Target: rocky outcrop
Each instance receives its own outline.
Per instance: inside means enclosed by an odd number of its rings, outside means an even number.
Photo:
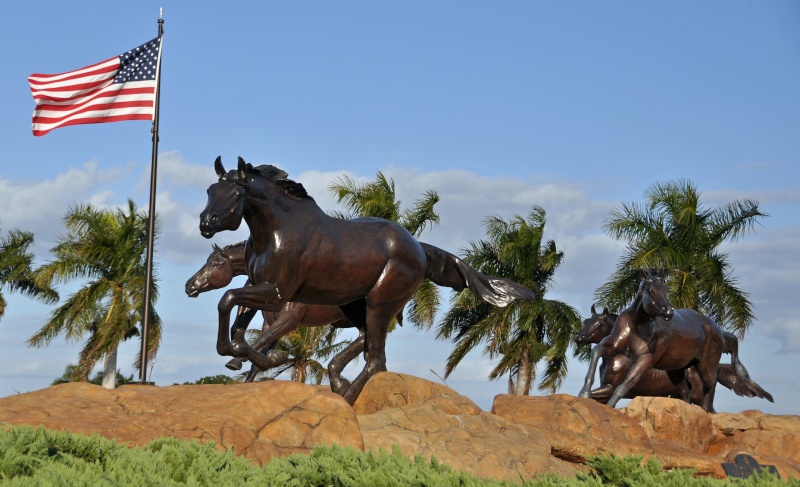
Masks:
[[[776,466],[782,477],[800,477],[800,417],[785,415],[768,415],[754,409],[738,413],[718,413],[710,417],[718,433],[708,448],[710,454],[724,458],[733,458],[740,453],[749,454],[761,464],[771,464]]]
[[[565,475],[575,475],[575,467],[551,457],[549,442],[541,435],[522,425],[512,423],[495,415],[484,412],[469,399],[444,386],[411,376],[384,372],[372,379],[367,385],[354,405],[362,432],[365,448],[369,450],[390,449],[396,444],[404,454],[411,456],[421,455],[427,458],[434,456],[439,461],[459,470],[466,470],[478,476],[517,481],[543,472],[555,472]]]
[[[295,452],[306,453],[317,444],[335,444],[363,449],[363,442],[355,413],[340,396],[302,384],[280,381],[271,381],[254,384],[152,387],[127,385],[113,390],[87,383],[68,383],[29,393],[0,398],[0,423],[42,425],[47,428],[89,434],[94,433],[125,443],[140,445],[162,436],[203,441],[214,440],[221,449],[231,448],[235,453],[252,459],[261,464],[276,455],[287,455]]]
[[[129,385],[112,391],[87,383],[70,383],[0,399],[0,423],[42,425],[51,429],[97,434],[136,446],[164,436],[215,442],[221,448],[228,448],[261,464],[275,456],[308,452],[313,446],[336,444],[367,451],[397,447],[407,456],[421,455],[475,475],[517,481],[546,471],[572,476],[588,457],[599,454],[636,454],[658,458],[666,468],[689,467],[704,475],[723,477],[722,462],[732,462],[741,452],[751,456],[763,465],[775,465],[782,477],[800,477],[800,418],[796,416],[773,416],[754,411],[708,415],[699,408],[668,398],[636,398],[626,408],[614,409],[593,401],[562,394],[547,396],[496,396],[491,413],[481,410],[472,400],[441,384],[406,375],[384,372],[372,378],[352,408],[344,399],[324,388],[283,381],[272,381],[248,384],[156,387]]]
[[[595,401],[561,394],[541,397],[497,395],[493,404],[492,413],[519,424],[524,424],[545,435],[551,443],[553,455],[571,462],[582,462],[591,456],[602,454],[627,455],[633,454],[656,458],[667,468],[692,468],[702,475],[725,477],[720,460],[699,451],[688,448],[669,439],[649,436],[639,421],[627,415],[621,410],[611,408]]]
[[[706,413],[698,406],[689,404],[685,402],[661,397],[635,397],[625,408],[619,409],[628,417],[635,420],[644,430],[648,437],[672,441],[691,450],[705,452],[708,448],[716,434],[710,415]]]

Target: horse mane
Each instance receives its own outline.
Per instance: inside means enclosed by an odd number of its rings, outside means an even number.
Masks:
[[[274,166],[265,164],[253,167],[249,162],[247,165],[248,174],[264,179],[273,183],[289,195],[297,198],[314,200],[306,191],[302,184],[288,178],[288,174],[283,170]]]
[[[240,247],[242,247],[246,244],[246,240],[240,242],[232,244],[227,245],[221,248],[221,250],[225,251]]]

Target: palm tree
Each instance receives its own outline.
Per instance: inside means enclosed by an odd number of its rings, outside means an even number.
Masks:
[[[538,390],[556,392],[567,374],[567,351],[581,327],[581,317],[577,310],[561,301],[545,299],[546,293],[554,283],[554,274],[563,259],[563,252],[557,250],[553,239],[543,243],[546,214],[543,208],[533,205],[527,220],[518,215],[508,222],[497,216],[486,218],[485,223],[487,239],[474,242],[465,251],[464,260],[476,269],[486,274],[507,278],[531,289],[538,298],[534,300],[517,302],[504,308],[497,308],[478,300],[469,289],[454,294],[451,300],[451,307],[439,326],[437,338],[453,338],[455,345],[446,362],[445,377],[449,376],[467,354],[481,343],[485,343],[484,354],[491,359],[501,358],[488,377],[493,380],[509,373],[509,394],[528,395],[535,380],[537,364],[544,359],[546,365]]]
[[[36,270],[37,281],[50,284],[84,280],[83,286],[51,313],[49,321],[27,341],[29,346],[44,347],[62,332],[69,341],[78,340],[88,334],[88,338],[80,352],[78,362],[73,372],[73,380],[87,380],[92,369],[102,356],[106,357],[106,368],[112,378],[116,369],[116,350],[120,342],[141,334],[137,326],[141,321],[144,299],[145,261],[148,221],[146,213],[137,211],[135,203],[128,199],[127,212],[122,209],[114,211],[94,208],[91,204],[76,205],[70,208],[63,220],[68,233],[60,238],[52,251],[56,260],[47,263]],[[157,314],[152,310],[149,333],[148,360],[155,358],[161,336],[161,323]],[[152,300],[157,301],[158,290],[153,277]],[[141,358],[137,356],[137,368]]]
[[[397,200],[394,181],[378,171],[375,181],[360,185],[346,175],[333,181],[329,186],[329,190],[339,203],[343,203],[349,214],[335,212],[334,216],[341,218],[376,217],[397,222],[407,229],[414,237],[419,237],[426,228],[439,224],[439,217],[433,207],[440,199],[435,190],[430,189],[425,192],[424,196],[415,202],[413,208],[401,210],[401,201]],[[427,330],[433,325],[434,317],[440,304],[438,289],[431,281],[425,280],[410,301],[409,318],[415,325]]]
[[[595,292],[596,300],[612,309],[622,309],[633,300],[639,283],[639,269],[662,268],[667,271],[671,302],[678,308],[691,308],[709,316],[721,325],[742,337],[754,320],[748,294],[739,288],[727,255],[718,249],[726,240],[733,241],[752,230],[759,218],[769,216],[759,211],[757,202],[749,199],[734,201],[720,208],[706,209],[701,205],[700,194],[694,184],[686,179],[652,185],[645,193],[646,202],[640,206],[633,202],[613,211],[602,227],[614,239],[627,241],[627,247],[610,279]]]
[[[33,267],[34,255],[29,250],[34,241],[33,233],[11,229],[6,237],[0,237],[0,319],[4,315],[7,303],[3,294],[4,289],[10,292],[19,292],[28,296],[49,304],[58,301],[58,293],[49,286],[38,284],[33,277]]]
[[[282,357],[282,364],[261,373],[256,377],[260,380],[272,379],[285,372],[290,372],[291,380],[302,383],[321,384],[323,380],[327,378],[327,370],[320,361],[342,350],[350,342],[342,342],[334,343],[338,329],[323,327],[301,327],[281,337],[271,354]]]

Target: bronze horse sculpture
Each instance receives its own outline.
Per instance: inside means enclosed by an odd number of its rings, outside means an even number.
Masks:
[[[678,389],[683,400],[690,403],[690,386],[687,380],[688,368],[695,368],[702,384],[702,397],[700,406],[707,412],[711,412],[717,377],[717,370],[724,346],[724,334],[713,320],[691,309],[675,309],[669,299],[664,271],[649,270],[640,272],[641,283],[633,303],[618,316],[608,345],[614,355],[629,351],[632,363],[628,373],[620,385],[616,387],[607,404],[614,407],[620,399],[626,396],[648,371],[654,368],[666,371],[670,380]],[[750,380],[741,364],[734,363],[736,375],[741,381]]]
[[[219,180],[208,188],[208,202],[200,217],[200,232],[206,239],[223,230],[236,230],[244,220],[251,233],[244,248],[249,286],[227,290],[218,304],[219,322],[217,349],[218,354],[246,358],[261,369],[267,365],[266,357],[247,343],[243,337],[246,320],[238,320],[230,331],[230,313],[234,306],[244,306],[253,310],[277,311],[290,301],[339,307],[349,321],[365,329],[368,354],[365,367],[352,383],[331,389],[353,404],[368,380],[378,372],[386,370],[385,341],[391,320],[399,314],[427,275],[434,283],[459,290],[469,287],[478,297],[496,306],[505,306],[519,299],[534,299],[532,291],[511,281],[482,275],[451,254],[430,245],[423,245],[398,223],[380,219],[345,220],[332,217],[324,213],[300,184],[289,179],[284,171],[269,165],[254,167],[239,157],[237,169],[226,172],[219,157],[214,164]]]
[[[602,403],[607,402],[614,390],[626,377],[632,363],[628,353],[619,354],[611,356],[603,356],[606,351],[604,339],[610,336],[618,315],[611,313],[606,308],[599,314],[593,304],[591,310],[592,316],[583,321],[583,327],[575,339],[576,344],[592,344],[599,345],[592,349],[592,359],[588,374],[579,396],[594,399]],[[680,390],[670,381],[666,371],[651,368],[625,397],[630,398],[638,396],[671,397],[680,397]],[[774,402],[772,396],[752,380],[743,381],[738,378],[733,364],[720,364],[717,370],[717,379],[719,383],[740,396],[759,397]],[[691,402],[700,406],[702,399],[702,383],[694,368],[689,368],[687,374],[687,379],[691,387]],[[738,339],[732,333],[723,331],[724,339],[723,353],[731,353],[733,363],[739,362],[738,355]],[[599,373],[600,386],[596,389],[591,389],[598,357],[603,359],[600,364]]]
[[[286,361],[284,354],[268,353],[273,345],[283,336],[299,328],[330,326],[337,328],[350,328],[355,326],[346,319],[338,307],[289,302],[285,304],[281,310],[274,314],[266,312],[261,337],[253,347],[267,355],[273,367],[278,367]],[[205,264],[191,277],[187,280],[185,287],[186,294],[190,297],[195,297],[201,293],[225,287],[230,284],[234,277],[246,274],[245,255],[245,240],[238,243],[221,248],[215,244]],[[335,362],[333,366],[329,367],[331,383],[340,384],[340,372],[364,347],[364,331],[359,329],[359,334],[350,353],[338,357],[341,363]],[[243,363],[242,358],[234,358],[225,365],[232,370],[240,370]],[[252,382],[260,369],[252,364],[244,382]],[[270,339],[269,343],[263,344],[266,338]]]

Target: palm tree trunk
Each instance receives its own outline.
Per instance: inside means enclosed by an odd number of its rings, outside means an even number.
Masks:
[[[114,389],[116,385],[116,375],[117,353],[117,349],[116,347],[110,352],[105,354],[102,387],[109,389]]]
[[[516,395],[516,387],[514,381],[514,377],[512,373],[509,373],[508,382],[508,394],[511,395]]]
[[[523,354],[518,364],[517,380],[516,395],[530,395],[531,384],[532,366],[527,349]]]

